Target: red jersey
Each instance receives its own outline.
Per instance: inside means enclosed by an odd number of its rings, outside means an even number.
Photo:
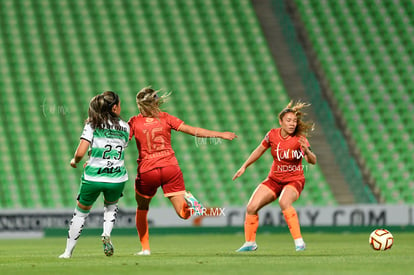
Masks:
[[[301,149],[299,141],[300,136],[288,136],[284,139],[281,135],[281,128],[269,130],[261,144],[266,148],[271,148],[271,153],[274,160],[269,174],[269,178],[281,183],[298,180],[303,180],[304,176],[302,162],[302,158],[304,157],[304,153]],[[310,146],[308,141],[305,137],[307,146]]]
[[[128,122],[130,129],[130,140],[134,135],[139,153],[139,158],[137,159],[138,167],[138,172],[143,173],[152,170],[152,169],[164,167],[172,165],[178,165],[178,162],[175,156],[175,153],[171,146],[171,129],[177,130],[182,125],[183,121],[165,112],[160,112],[158,118],[145,117],[140,114],[131,118]]]

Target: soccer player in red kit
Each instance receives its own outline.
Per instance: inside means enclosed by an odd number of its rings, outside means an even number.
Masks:
[[[305,180],[302,163],[304,157],[309,164],[316,164],[316,155],[311,151],[309,143],[306,137],[307,132],[313,129],[313,124],[302,121],[304,114],[301,109],[310,105],[298,102],[293,106],[291,101],[286,108],[279,114],[279,124],[282,127],[270,130],[257,148],[252,153],[246,161],[233,177],[234,180],[242,175],[248,167],[261,157],[266,150],[270,148],[274,160],[268,177],[256,188],[247,205],[245,221],[245,243],[237,252],[253,251],[257,249],[256,238],[256,233],[259,222],[258,211],[263,207],[279,198],[279,204],[285,219],[295,243],[296,251],[303,251],[307,247],[301,235],[299,222],[295,208],[292,205],[299,197],[305,185]]]
[[[141,244],[143,249],[136,255],[150,255],[149,237],[147,216],[150,202],[152,198],[156,193],[158,187],[162,187],[165,197],[169,198],[179,216],[184,219],[188,219],[191,216],[190,207],[196,208],[194,204],[198,203],[192,195],[186,191],[184,183],[183,176],[174,152],[171,146],[171,130],[183,132],[198,137],[215,137],[228,140],[232,140],[238,136],[231,132],[220,132],[194,127],[187,125],[181,120],[167,113],[160,110],[160,106],[168,95],[159,97],[156,91],[150,88],[144,88],[136,95],[136,101],[140,114],[131,118],[128,123],[130,126],[130,140],[134,135],[139,153],[137,175],[135,182],[135,196],[138,207],[136,213],[136,225]]]

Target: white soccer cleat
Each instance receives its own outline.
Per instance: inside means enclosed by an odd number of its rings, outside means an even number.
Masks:
[[[64,259],[72,258],[71,257],[71,255],[66,253],[64,253],[60,255],[59,258]]]
[[[304,243],[301,245],[297,245],[296,244],[295,249],[297,252],[301,251],[305,251],[306,249],[306,244]]]
[[[142,256],[147,256],[151,255],[151,254],[150,250],[143,250],[141,251],[136,253],[133,255]]]

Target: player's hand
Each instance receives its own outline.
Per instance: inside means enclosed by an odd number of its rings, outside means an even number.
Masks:
[[[239,177],[245,172],[246,169],[243,165],[235,174],[232,179],[233,181]]]
[[[308,149],[307,144],[305,137],[301,136],[300,137],[298,141],[301,147],[302,151],[306,153],[307,149]]]
[[[73,168],[77,168],[77,165],[74,158],[72,158],[71,162],[70,160],[70,164]]]
[[[231,132],[222,132],[221,138],[223,139],[230,140],[234,140],[232,139],[237,138],[237,135],[235,133]]]

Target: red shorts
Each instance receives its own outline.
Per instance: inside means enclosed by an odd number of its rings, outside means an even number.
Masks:
[[[292,188],[297,194],[298,199],[303,189],[305,184],[305,180],[304,179],[281,183],[269,178],[267,178],[260,184],[262,184],[270,189],[270,190],[274,195],[275,199],[277,199],[280,195],[284,188],[287,187]]]
[[[135,189],[136,193],[145,198],[152,198],[156,194],[158,187],[162,187],[165,197],[169,197],[174,195],[185,194],[185,188],[183,176],[180,167],[176,165],[173,165],[160,168],[156,168],[147,172],[138,174],[135,180]]]

